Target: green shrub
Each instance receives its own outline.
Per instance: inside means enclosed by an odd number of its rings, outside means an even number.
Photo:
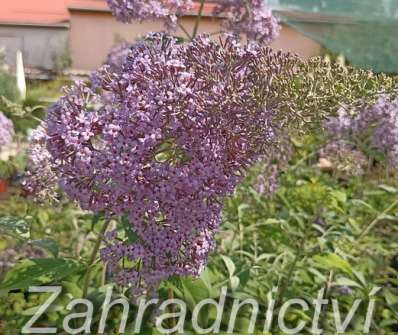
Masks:
[[[5,96],[9,100],[14,102],[18,100],[18,91],[16,85],[16,81],[14,77],[7,73],[3,71],[0,71],[0,94],[1,96]]]

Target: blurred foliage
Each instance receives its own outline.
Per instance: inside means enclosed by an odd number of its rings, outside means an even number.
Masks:
[[[16,79],[12,76],[6,72],[0,70],[0,96],[3,96],[12,101],[17,101],[18,99],[19,94],[16,85]]]
[[[69,85],[72,82],[68,78],[60,76],[56,80],[46,81],[31,81],[28,87],[27,95],[27,100],[29,99],[33,100],[36,99],[36,101],[43,102],[43,100],[53,99],[57,99],[61,94],[62,87]],[[33,106],[30,103],[29,106]]]
[[[27,95],[23,102],[18,101],[15,97],[10,97],[6,95],[2,95],[0,90],[0,110],[13,121],[16,132],[21,134],[26,135],[29,130],[36,128],[40,120],[44,118],[47,107],[54,102],[61,94],[62,87],[68,84],[70,82],[65,78],[61,77],[56,80],[45,82],[32,82],[28,84]],[[10,82],[14,82],[14,79]]]

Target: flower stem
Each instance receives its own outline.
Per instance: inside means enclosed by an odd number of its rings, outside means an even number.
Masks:
[[[358,238],[358,242],[360,240],[372,230],[383,218],[386,214],[387,214],[398,205],[398,199],[397,199],[388,207],[373,220],[362,232],[359,236]]]
[[[179,22],[177,22],[177,24],[179,27],[184,33],[188,39],[188,40],[192,40],[192,37],[183,25]]]
[[[168,299],[171,300],[175,299],[174,298],[174,293],[173,288],[169,287],[167,290]],[[171,319],[170,317],[170,329],[174,329],[176,326],[176,320],[173,316]],[[170,305],[170,313],[174,313],[175,312],[173,306],[174,305]]]
[[[276,306],[278,307],[283,304],[283,300],[285,293],[285,291],[289,288],[291,280],[297,264],[299,260],[300,255],[299,251],[298,253],[297,251],[291,264],[288,269],[287,273],[285,276],[282,281],[282,286],[278,293],[276,301]]]
[[[95,261],[97,257],[97,254],[101,244],[104,235],[108,227],[110,222],[109,220],[105,220],[100,232],[95,242],[94,248],[92,251],[89,262],[87,267],[83,289],[82,297],[85,298],[87,297],[88,289],[91,277],[92,268]]]
[[[192,39],[194,39],[196,36],[198,31],[199,25],[202,17],[205,1],[206,0],[201,0],[199,10],[197,15],[195,24],[192,35]]]
[[[329,300],[330,295],[333,283],[334,277],[334,272],[332,269],[329,273],[329,276],[324,288],[324,295],[322,298],[322,299]],[[320,316],[320,320],[322,320],[322,324],[325,332],[327,331],[328,326],[326,312],[326,306],[321,306]]]

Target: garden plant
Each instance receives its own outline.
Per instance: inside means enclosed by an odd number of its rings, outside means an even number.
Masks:
[[[398,180],[398,79],[391,75],[377,74],[318,57],[307,60],[269,47],[281,31],[280,23],[262,0],[221,0],[214,5],[214,15],[223,18],[219,35],[197,34],[207,1],[108,0],[109,7],[120,22],[164,19],[165,32],[154,32],[133,43],[124,43],[111,50],[106,63],[86,80],[66,86],[61,97],[47,109],[46,115],[9,97],[0,104],[8,118],[0,112],[0,151],[14,138],[28,142],[28,148],[15,159],[13,169],[25,171],[18,183],[20,191],[0,201],[0,334],[34,333],[90,334],[159,334],[163,333],[206,334],[396,334],[398,330]],[[181,25],[180,17],[193,8],[198,11],[192,32]],[[142,303],[151,299],[156,301],[140,315]],[[177,30],[184,34],[184,38],[174,36]],[[110,300],[119,302],[110,309]]]

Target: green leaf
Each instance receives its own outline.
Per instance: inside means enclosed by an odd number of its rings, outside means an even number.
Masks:
[[[350,264],[339,256],[335,254],[329,254],[321,256],[317,254],[314,258],[315,262],[317,263],[324,268],[328,269],[332,268],[339,269],[343,271],[348,273],[352,273],[352,269]]]
[[[395,304],[390,305],[390,307],[397,315],[398,313],[398,303],[393,303]]]
[[[379,185],[378,187],[383,190],[389,193],[394,193],[392,194],[398,193],[398,189],[394,187],[387,185],[381,184],[383,185]]]
[[[56,258],[58,257],[59,251],[59,247],[56,241],[52,239],[48,238],[44,239],[36,240],[29,242],[34,246],[36,246],[46,250],[50,252],[52,256],[53,256]]]
[[[69,294],[74,298],[80,298],[82,295],[82,289],[77,283],[70,281],[63,281],[62,284],[64,291],[65,292]]]
[[[390,289],[386,289],[382,292],[384,292],[384,296],[387,303],[390,306],[397,304],[398,304],[398,298]]]
[[[128,243],[132,244],[136,242],[139,238],[132,228],[132,226],[127,217],[128,216],[123,216],[121,220],[123,230],[124,230],[125,235],[127,238]]]
[[[366,202],[362,200],[358,199],[353,199],[352,202],[355,205],[366,207],[370,212],[378,214],[378,211],[376,209]]]
[[[235,273],[236,269],[236,267],[233,261],[228,257],[224,255],[221,256],[221,257],[223,260],[229,273],[229,277],[231,278]]]
[[[239,287],[240,281],[239,277],[235,276],[232,276],[230,279],[230,283],[232,291],[234,291]]]
[[[187,304],[191,311],[192,311],[199,302],[210,297],[210,293],[204,282],[202,280],[198,279],[195,280],[191,278],[181,278],[184,297],[183,301],[184,300]]]
[[[245,286],[249,280],[250,278],[250,270],[246,270],[242,272],[241,272],[238,277],[239,277],[240,282],[242,286]]]
[[[93,216],[91,220],[91,230],[94,230],[94,228],[96,225],[102,218],[103,217],[101,213],[97,214],[93,215]]]
[[[11,235],[11,236],[24,239],[28,239],[30,236],[30,231],[29,227],[27,223],[24,219],[16,217],[6,216],[0,218],[0,232],[7,235]]]
[[[242,221],[244,217],[244,213],[246,209],[250,208],[251,207],[247,204],[240,204],[238,207],[238,218],[239,222],[243,222]]]
[[[361,272],[356,270],[352,271],[354,272],[355,277],[359,280],[363,287],[365,287],[367,284],[364,274]]]
[[[21,289],[26,289],[30,286],[34,286],[58,282],[62,279],[75,273],[81,269],[80,264],[75,261],[71,260],[57,258],[57,259],[50,258],[52,259],[40,259],[24,260],[16,264],[6,275],[4,280],[0,286],[0,291],[5,291],[7,292],[11,290]]]
[[[334,191],[331,191],[331,195],[338,201],[341,203],[345,203],[347,200],[347,196],[345,192],[340,191],[336,190],[332,190]]]
[[[48,223],[50,219],[49,215],[47,211],[43,209],[39,209],[38,211],[37,218],[42,225],[46,225]]]
[[[350,279],[345,277],[341,277],[336,280],[336,284],[340,286],[354,287],[361,288],[361,285],[354,281]]]

